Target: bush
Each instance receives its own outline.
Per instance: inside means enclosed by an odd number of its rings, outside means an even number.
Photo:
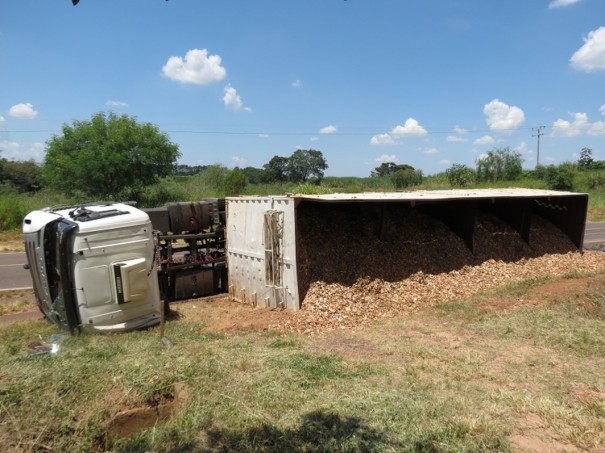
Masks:
[[[517,180],[522,174],[522,159],[520,153],[514,151],[508,148],[494,149],[489,151],[483,156],[477,159],[477,174],[476,172],[477,181],[482,182],[510,181]]]
[[[308,182],[305,182],[300,184],[293,189],[293,193],[297,194],[316,195],[321,195],[335,192],[328,187],[320,185],[313,184]]]
[[[165,178],[158,183],[144,187],[127,191],[122,194],[121,200],[129,200],[136,201],[138,207],[144,208],[159,207],[171,202],[188,201],[188,194],[182,187],[171,178]]]
[[[558,166],[551,165],[546,167],[542,167],[537,173],[538,176],[546,182],[549,189],[554,190],[564,190],[568,191],[573,190],[574,171],[567,165],[562,164]]]
[[[237,167],[236,167],[228,173],[221,184],[221,188],[227,197],[228,196],[240,195],[244,192],[248,184],[248,180],[244,172]]]
[[[396,189],[401,189],[407,187],[418,185],[422,183],[423,175],[421,170],[415,170],[408,168],[406,169],[398,170],[391,174],[391,180]]]
[[[28,211],[24,204],[20,201],[23,199],[16,195],[12,195],[8,196],[2,196],[0,199],[0,230],[13,230],[20,227],[24,218]]]
[[[475,175],[474,171],[465,165],[461,164],[453,164],[450,168],[446,170],[446,175],[449,182],[451,186],[456,187],[463,187],[473,182]]]
[[[591,174],[587,179],[587,182],[588,186],[591,190],[595,190],[602,189],[605,185],[605,175],[601,173],[593,173],[595,174]]]

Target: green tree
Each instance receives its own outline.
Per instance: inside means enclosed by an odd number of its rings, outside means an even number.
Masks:
[[[95,113],[89,121],[74,121],[73,125],[63,125],[61,136],[53,136],[47,143],[47,150],[42,172],[43,181],[51,188],[64,192],[69,195],[80,194],[93,197],[118,198],[123,191],[152,184],[160,177],[170,175],[180,154],[178,146],[170,141],[166,134],[160,132],[156,126],[150,123],[138,123],[134,117],[123,115]]]
[[[262,169],[249,166],[242,169],[243,172],[247,178],[249,183],[254,184],[258,184],[263,182],[264,178],[265,171]]]
[[[311,149],[309,150],[299,149],[292,154],[288,160],[287,169],[288,179],[293,182],[304,182],[313,176],[318,182],[324,177],[324,171],[329,167],[321,151]]]
[[[40,167],[34,160],[22,161],[10,161],[0,157],[0,184],[14,188],[19,192],[34,192],[40,189]]]
[[[473,170],[465,165],[461,164],[454,164],[446,170],[446,176],[451,186],[456,187],[463,187],[469,184],[474,180],[475,174]]]
[[[286,157],[279,156],[275,155],[277,156],[273,156],[269,162],[263,166],[264,171],[263,180],[269,183],[280,182],[284,182],[288,180],[288,163],[289,159]]]
[[[396,189],[400,189],[421,184],[423,179],[423,175],[421,170],[415,170],[412,168],[407,168],[403,169],[400,169],[391,174],[390,177]]]
[[[489,150],[486,155],[481,157],[476,161],[477,167],[476,176],[478,181],[484,182],[507,181],[512,181],[518,179],[522,173],[522,159],[520,153],[511,150],[509,147],[504,148]]]
[[[230,196],[239,195],[243,193],[248,184],[248,180],[245,174],[242,170],[236,167],[228,173],[224,179],[221,186],[226,196]]]
[[[400,164],[398,165],[393,162],[387,162],[383,163],[372,171],[370,177],[387,177],[399,170],[405,170],[407,169],[414,170],[414,167],[406,164]]]
[[[574,177],[573,166],[569,163],[564,163],[557,166],[552,165],[539,167],[538,176],[547,183],[549,189],[554,190],[562,190],[566,191],[573,190],[573,183]]]
[[[194,175],[204,170],[206,166],[199,165],[193,166],[185,164],[176,164],[173,169],[173,176],[189,176]]]
[[[587,147],[583,147],[581,151],[580,156],[577,163],[579,168],[583,170],[586,170],[591,168],[594,162],[594,160],[592,156],[592,149]]]
[[[217,163],[210,165],[206,166],[203,170],[194,176],[194,177],[198,182],[202,189],[215,189],[220,187],[225,179],[229,172],[228,168],[222,164]]]

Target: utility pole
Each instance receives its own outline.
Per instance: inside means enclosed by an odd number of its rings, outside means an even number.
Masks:
[[[541,131],[546,127],[544,126],[539,126],[531,129],[533,130],[531,131],[536,131],[536,133],[531,135],[537,137],[537,158],[536,169],[539,165],[540,151],[540,137],[545,134]]]

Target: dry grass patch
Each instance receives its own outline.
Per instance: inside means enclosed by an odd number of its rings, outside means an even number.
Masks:
[[[23,291],[20,290],[16,291],[0,291],[0,316],[17,313],[20,313],[33,310],[36,308],[35,297],[32,291]]]
[[[23,252],[24,250],[23,238],[22,234],[20,230],[13,230],[9,231],[0,231],[0,252]]]

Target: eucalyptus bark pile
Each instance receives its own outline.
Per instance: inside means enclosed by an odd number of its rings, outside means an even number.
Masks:
[[[580,252],[567,236],[545,219],[533,216],[531,224],[529,244],[522,240],[517,231],[489,213],[478,212],[473,233],[474,253],[464,244],[463,240],[438,220],[415,209],[397,206],[382,211],[377,207],[365,207],[360,210],[334,209],[330,206],[313,206],[299,211],[298,227],[299,231],[298,255],[299,276],[303,281],[302,290],[306,292],[300,311],[281,326],[287,329],[310,333],[339,328],[352,328],[364,325],[375,319],[398,316],[428,305],[463,298],[487,289],[522,280],[542,277],[546,275],[559,276],[574,272],[594,272],[605,268],[605,252]]]

